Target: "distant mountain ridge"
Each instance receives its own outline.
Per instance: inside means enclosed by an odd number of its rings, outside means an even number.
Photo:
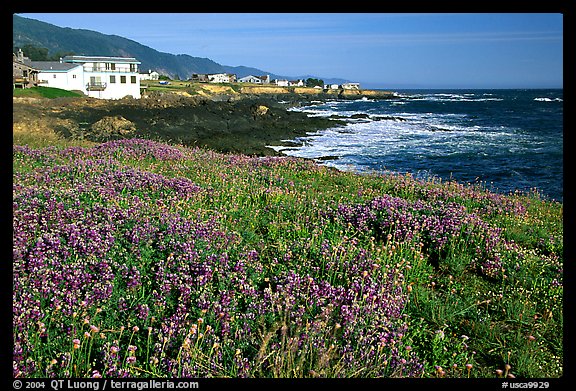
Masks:
[[[239,78],[251,75],[264,75],[269,74],[271,79],[305,79],[309,77],[322,79],[327,83],[340,83],[348,81],[344,79],[324,78],[317,76],[283,76],[255,68],[244,66],[229,66],[220,64],[208,58],[196,57],[185,54],[176,55],[158,51],[132,40],[116,35],[108,35],[90,30],[59,27],[45,22],[13,15],[13,47],[21,47],[27,44],[48,49],[50,55],[59,52],[72,52],[77,55],[125,56],[134,57],[141,61],[140,70],[146,70],[150,69],[174,78],[189,79],[193,73],[235,73]]]

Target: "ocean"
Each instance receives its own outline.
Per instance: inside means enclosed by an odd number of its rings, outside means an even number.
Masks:
[[[397,90],[393,99],[383,100],[338,100],[319,102],[290,109],[305,112],[310,116],[345,116],[346,125],[315,132],[291,141],[293,146],[271,146],[286,155],[316,159],[322,164],[346,171],[407,173],[422,179],[434,177],[466,183],[480,184],[491,191],[505,194],[516,191],[527,192],[537,189],[543,198],[563,202],[563,89],[525,89],[497,90]]]

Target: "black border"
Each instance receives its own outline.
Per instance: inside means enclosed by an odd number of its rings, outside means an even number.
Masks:
[[[548,382],[550,391],[572,384],[574,364],[572,347],[576,346],[573,336],[573,292],[572,283],[575,255],[574,246],[574,228],[576,221],[573,204],[574,191],[572,187],[571,147],[575,145],[574,109],[576,105],[574,97],[574,77],[576,66],[572,53],[576,47],[574,25],[574,7],[576,0],[545,0],[525,2],[520,0],[468,2],[438,1],[427,0],[407,1],[396,0],[383,2],[345,2],[303,3],[295,2],[277,3],[239,2],[219,4],[203,2],[180,2],[167,4],[134,2],[116,2],[112,4],[87,2],[73,4],[62,2],[44,2],[36,4],[29,2],[11,4],[12,9],[5,14],[6,27],[12,24],[12,14],[23,12],[86,12],[99,11],[104,7],[115,12],[140,12],[144,9],[158,9],[158,13],[167,12],[227,12],[234,13],[287,12],[350,13],[364,12],[483,13],[562,13],[564,18],[564,73],[564,105],[570,109],[565,111],[564,152],[564,233],[565,237],[564,256],[565,277],[564,282],[564,347],[564,374],[561,378],[527,379],[185,379],[199,382],[199,389],[227,387],[245,387],[251,389],[279,387],[354,387],[379,388],[383,386],[420,388],[436,386],[461,390],[466,387],[480,387],[487,390],[503,388],[502,382],[521,383],[537,381]],[[5,352],[0,353],[2,368],[0,376],[7,389],[13,389],[12,360],[12,338],[11,316],[4,316],[1,325],[6,339]],[[12,312],[12,295],[4,288],[2,302],[8,315]],[[9,203],[7,199],[0,218],[7,226],[12,216],[8,208]],[[8,175],[4,175],[6,197],[11,188],[8,181]],[[12,286],[11,273],[5,272],[6,286]],[[5,156],[11,156],[10,143],[5,142]],[[3,247],[8,255],[11,244],[6,234],[7,242]],[[49,388],[50,380],[36,379],[46,383],[45,389]],[[25,383],[35,379],[20,379]],[[5,89],[12,86],[4,83]],[[5,97],[11,101],[11,94]],[[133,382],[139,379],[128,379]]]

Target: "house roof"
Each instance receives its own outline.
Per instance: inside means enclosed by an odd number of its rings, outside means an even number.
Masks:
[[[24,66],[29,68],[33,68],[32,64],[31,66],[31,61],[28,59],[26,59],[23,61],[14,60],[13,62],[20,65],[20,66]]]
[[[124,63],[141,64],[141,62],[137,60],[133,57],[118,57],[96,56],[66,56],[62,58],[63,62],[75,63],[98,62],[120,63]]]
[[[81,65],[79,64],[65,63],[57,61],[30,61],[30,66],[40,71],[68,71]]]

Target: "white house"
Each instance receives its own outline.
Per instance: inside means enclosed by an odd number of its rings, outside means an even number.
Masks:
[[[241,83],[245,83],[264,84],[270,84],[270,77],[269,75],[257,76],[251,75],[249,75],[238,79],[237,81]]]
[[[75,90],[85,92],[83,67],[79,64],[64,63],[57,61],[31,61],[31,66],[38,70],[38,85],[43,86],[63,89],[66,90]]]
[[[208,77],[208,81],[212,83],[227,83],[234,82],[236,78],[235,74],[220,73],[218,74],[209,74]]]
[[[146,71],[148,72],[140,72],[140,80],[157,80],[159,79],[159,75],[158,72],[150,70]]]
[[[301,80],[294,80],[288,81],[288,85],[291,86],[304,86],[304,81],[300,79]]]
[[[342,88],[346,90],[359,90],[360,88],[360,83],[352,82],[342,83]]]
[[[140,79],[138,69],[139,61],[132,57],[114,57],[92,56],[67,56],[62,59],[63,62],[82,65],[84,70],[84,91],[88,96],[105,99],[118,99],[128,96],[138,99],[140,98]]]
[[[337,84],[326,84],[325,86],[324,84],[324,89],[339,89],[339,85]]]
[[[138,99],[141,97],[140,90],[140,77],[138,70],[139,61],[131,57],[76,56],[66,56],[59,61],[32,61],[34,68],[38,69],[38,84],[68,90],[77,90],[82,92],[87,96],[104,99],[118,99],[128,96]]]
[[[274,84],[278,85],[276,86],[288,87],[289,85],[289,84],[288,80],[284,79],[281,80],[277,79],[275,81],[274,79]]]
[[[257,76],[249,75],[238,79],[237,81],[240,83],[249,83],[262,84],[263,82],[263,80]]]
[[[256,77],[260,78],[263,84],[270,84],[270,75],[261,75],[263,76],[258,76]]]

